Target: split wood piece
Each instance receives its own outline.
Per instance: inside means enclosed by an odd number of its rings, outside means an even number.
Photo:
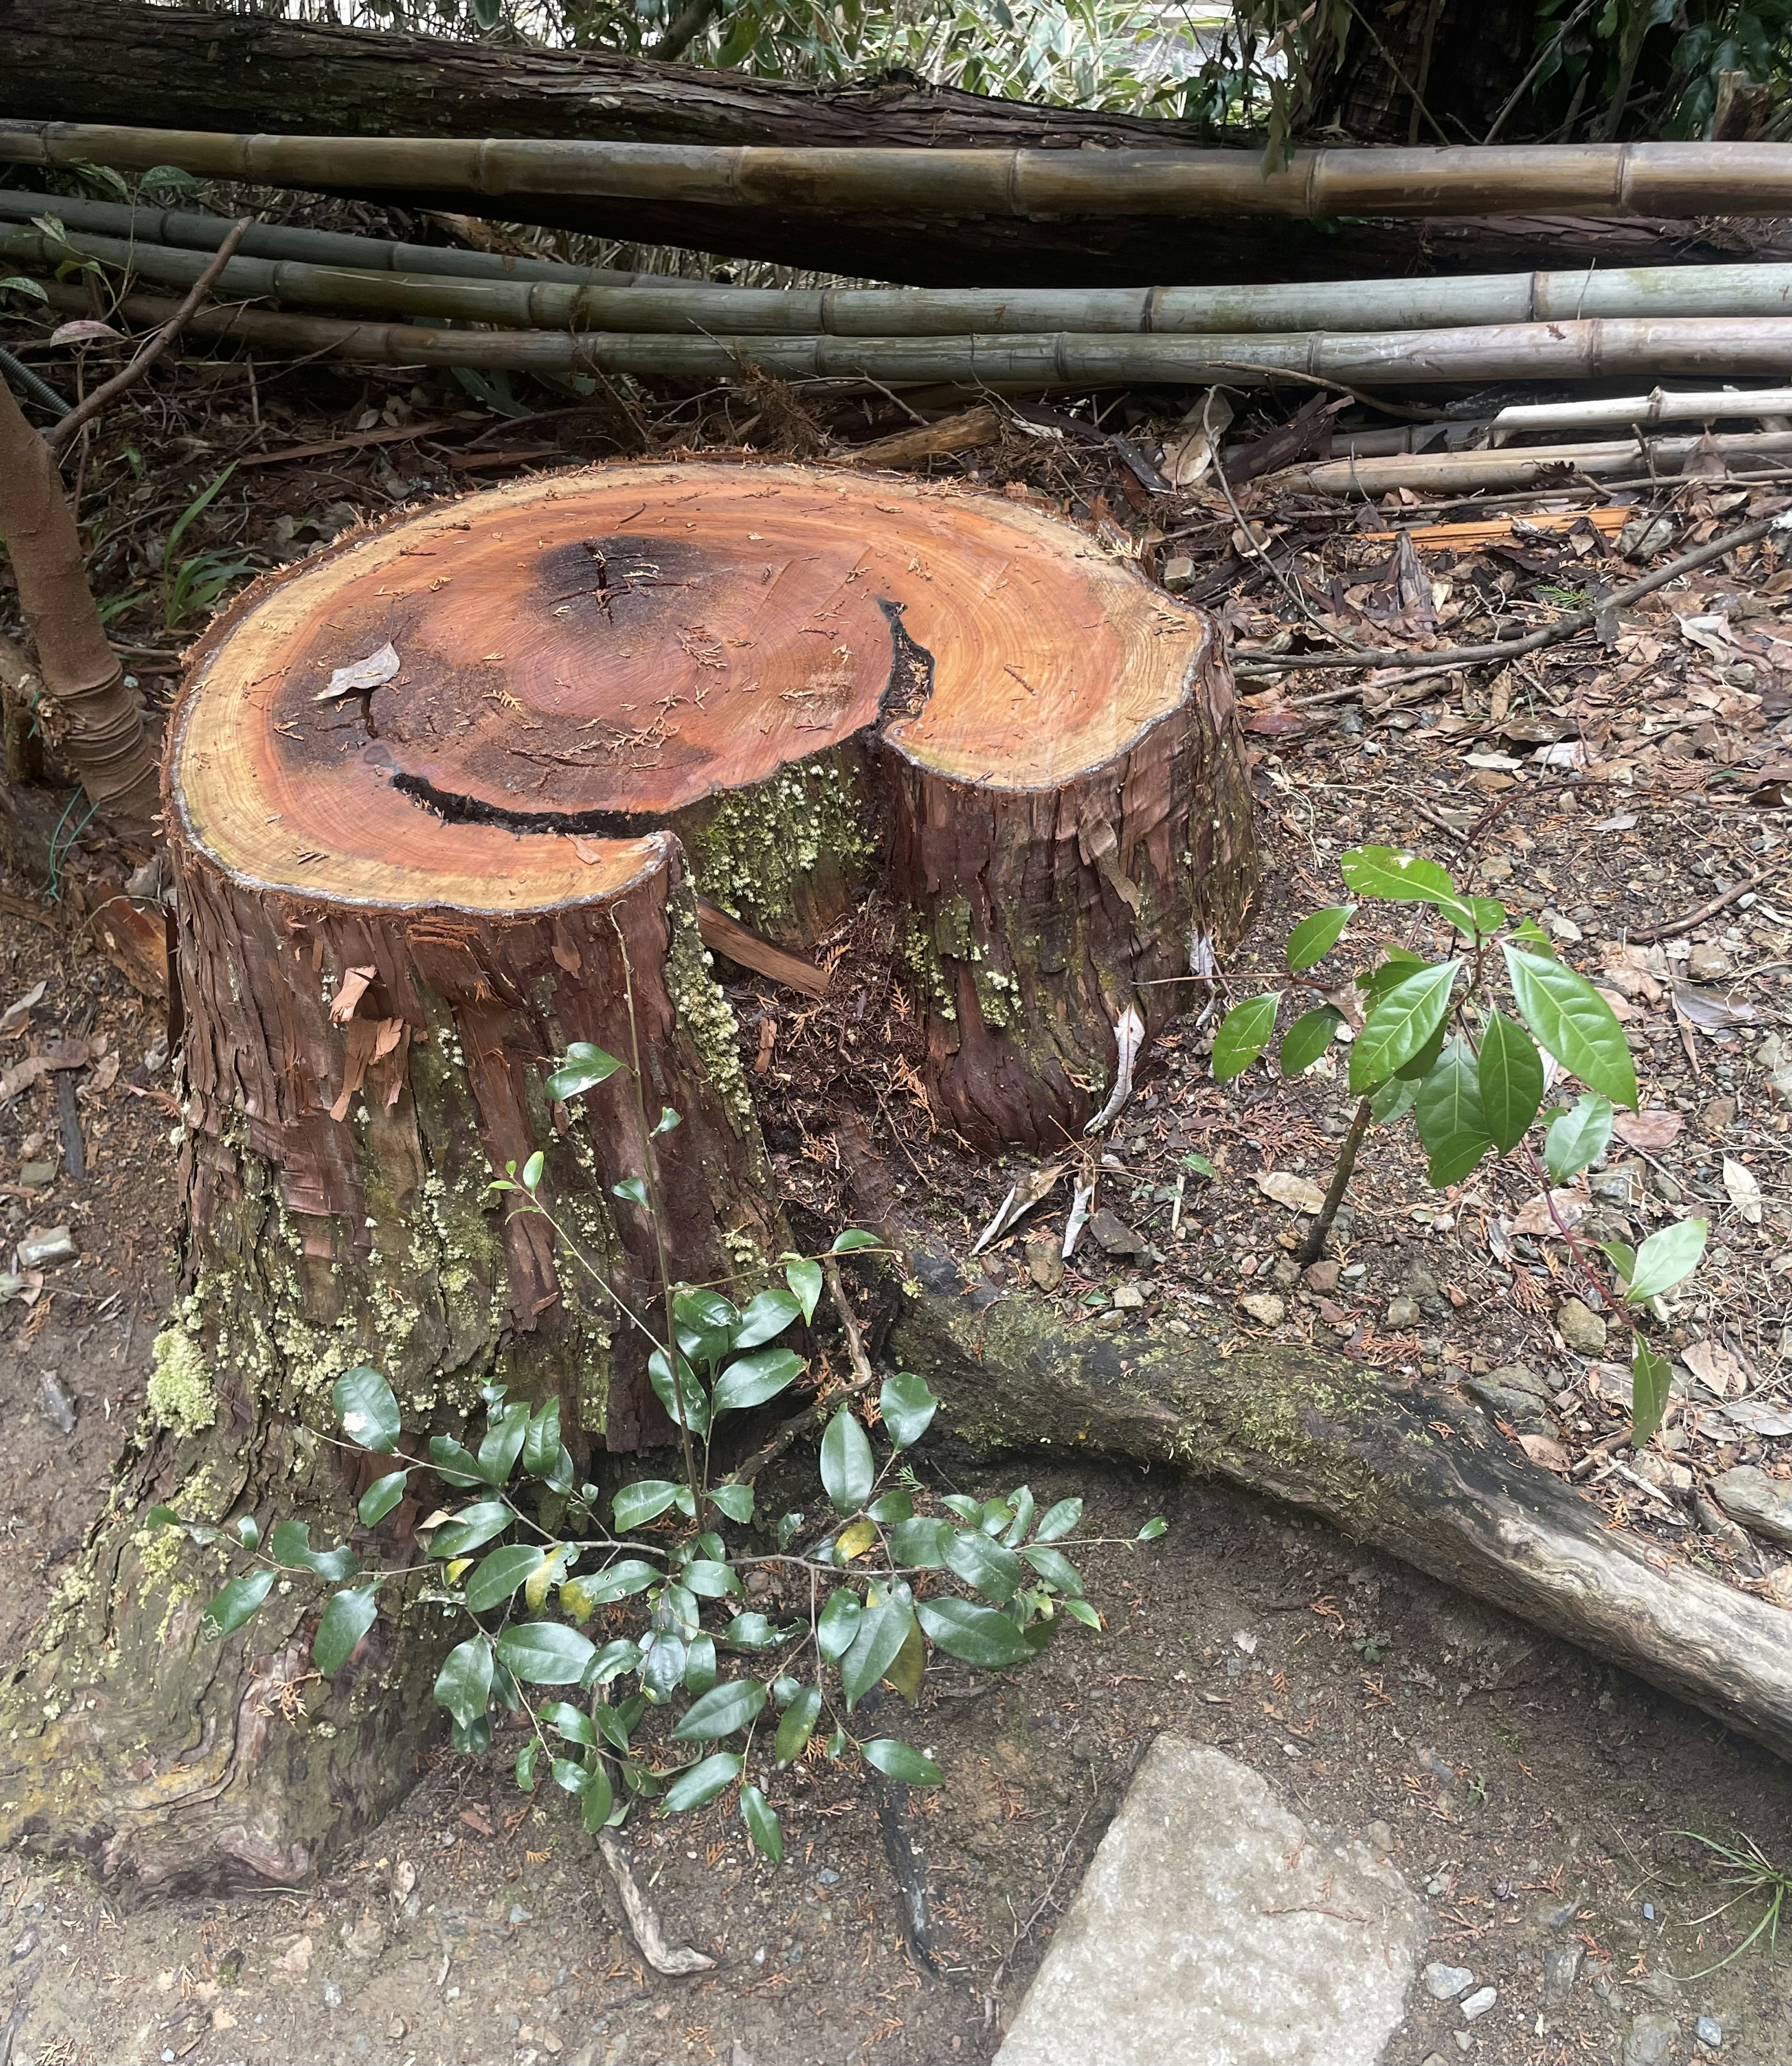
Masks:
[[[256,229],[219,282],[232,298],[262,298],[289,308],[452,319],[562,330],[876,336],[1068,332],[1153,335],[1402,330],[1646,317],[1711,319],[1784,316],[1792,312],[1792,265],[1748,264],[1226,287],[1159,286],[1134,289],[760,289],[650,274],[583,274],[570,266],[465,277],[434,258],[480,256],[304,231],[278,232]],[[22,213],[21,198],[39,202],[16,226],[0,228],[0,254],[10,265],[56,265],[72,255],[120,268],[148,284],[185,286],[198,278],[211,253],[69,222],[58,197],[0,194],[0,218]],[[1696,396],[1546,406],[1539,421],[1682,420],[1714,413],[1713,403],[1754,399],[1727,395],[1695,407]],[[353,256],[313,258],[250,248],[284,234],[301,245],[352,247]],[[59,237],[34,226],[47,209],[65,224]],[[405,262],[375,265],[367,254],[402,249]],[[132,213],[90,203],[89,215]],[[1502,411],[1500,423],[1526,419],[1522,410]]]
[[[640,1890],[621,1841],[610,1829],[600,1829],[598,1839],[600,1852],[610,1872],[631,1934],[644,1959],[654,1971],[667,1977],[679,1977],[715,1968],[716,1959],[687,1946],[668,1946],[655,1911]]]
[[[667,1432],[620,1302],[644,1312],[663,1286],[650,1216],[612,1187],[655,1173],[669,1274],[699,1282],[751,1275],[778,1253],[760,1142],[731,1012],[706,969],[694,893],[786,950],[812,942],[874,881],[910,915],[906,947],[936,1108],[967,1136],[1048,1144],[1082,1128],[1115,1069],[1115,1023],[1129,1007],[1164,1024],[1196,940],[1234,935],[1255,875],[1251,812],[1214,628],[1069,527],[1006,500],[797,467],[606,467],[451,502],[355,537],[252,592],[202,640],[175,722],[166,783],[195,1126],[187,1162],[201,1331],[232,1409],[253,1417],[259,1399],[316,1413],[303,1372],[361,1359],[382,1368],[404,1399],[464,1408],[488,1373],[562,1396],[563,1424],[621,1449]],[[542,1148],[546,1189],[596,1260],[608,1293],[559,1258],[539,1219],[506,1217],[484,1181]],[[545,1097],[547,1058],[582,1039],[630,1063],[638,1030],[645,1111],[622,1072],[562,1115]],[[664,1106],[683,1123],[647,1137]],[[374,971],[344,1003],[348,972]]]
[[[1373,498],[1403,488],[1421,492],[1470,492],[1482,488],[1548,487],[1551,476],[1576,475],[1606,480],[1641,474],[1671,480],[1711,459],[1741,472],[1770,468],[1774,459],[1792,454],[1792,431],[1713,433],[1572,444],[1491,448],[1473,452],[1338,459],[1291,468],[1263,479],[1259,484],[1269,492]]]
[[[1514,540],[1518,525],[1532,531],[1566,535],[1583,522],[1607,538],[1617,536],[1637,513],[1634,504],[1616,504],[1576,509],[1534,512],[1360,533],[1367,541],[1390,541],[1405,536],[1421,549],[1469,550],[1497,541]]]
[[[908,1243],[907,1290],[892,1290],[886,1345],[901,1363],[928,1378],[956,1431],[983,1445],[1044,1453],[1125,1455],[1216,1476],[1328,1520],[1348,1534],[1626,1668],[1790,1759],[1792,1753],[1792,1614],[1611,1529],[1600,1509],[1530,1460],[1456,1393],[1402,1383],[1373,1367],[1291,1343],[1248,1344],[1222,1351],[1197,1338],[1169,1339],[1145,1327],[1117,1335],[1062,1320],[1033,1298],[967,1288],[951,1260],[926,1245]]]

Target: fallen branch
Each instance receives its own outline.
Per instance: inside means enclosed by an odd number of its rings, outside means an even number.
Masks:
[[[716,1959],[687,1946],[668,1946],[655,1910],[638,1887],[621,1842],[609,1829],[599,1830],[597,1842],[616,1888],[631,1934],[651,1968],[664,1976],[679,1977],[714,1969]]]
[[[213,286],[253,224],[253,218],[242,217],[233,226],[182,302],[122,371],[84,398],[42,435],[52,453],[61,451],[89,423],[138,383],[170,347],[204,303]]]
[[[1344,652],[1275,653],[1246,647],[1234,651],[1234,664],[1240,673],[1283,672],[1316,669],[1372,669],[1406,664],[1429,670],[1508,661],[1564,641],[1595,626],[1600,618],[1681,577],[1779,530],[1792,529],[1792,511],[1753,522],[1701,545],[1606,595],[1590,608],[1569,614],[1522,638],[1473,646],[1437,649],[1389,648]]]
[[[1645,944],[1675,938],[1689,930],[1729,905],[1761,882],[1783,874],[1783,864],[1773,864],[1740,881],[1692,912],[1679,918],[1654,927],[1633,931],[1627,936],[1633,943]]]

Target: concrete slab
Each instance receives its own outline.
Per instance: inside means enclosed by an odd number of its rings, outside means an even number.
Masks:
[[[1400,1875],[1362,1847],[1302,1825],[1252,1769],[1215,1750],[1165,1733],[1148,1751],[995,2059],[999,2066],[1374,2066],[1399,2023],[1427,1938],[1423,1908]]]

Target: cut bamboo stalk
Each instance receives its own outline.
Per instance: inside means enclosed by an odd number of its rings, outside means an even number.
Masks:
[[[1267,216],[1315,220],[1352,213],[1397,217],[1514,211],[1616,217],[1707,213],[1764,217],[1792,213],[1792,144],[1744,142],[1305,150],[1272,167],[1260,152],[1189,149],[1095,151],[731,147],[528,139],[272,136],[12,120],[0,120],[0,160],[62,167],[91,162],[137,173],[170,164],[198,176],[318,188],[405,188],[467,193],[652,199],[683,205],[932,216]]]
[[[943,335],[1056,332],[1165,335],[1328,330],[1393,330],[1571,319],[1792,317],[1792,265],[1736,265],[1209,289],[1168,286],[1112,290],[749,289],[625,273],[585,281],[445,277],[425,246],[394,246],[414,262],[396,269],[270,253],[233,260],[221,284],[223,293],[272,298],[294,308],[433,316],[517,327],[741,334]],[[189,285],[205,262],[202,253],[79,228],[65,217],[64,240],[26,226],[0,232],[0,256],[15,264],[52,264],[67,250],[128,269],[157,285]],[[343,238],[334,241],[380,249],[375,239]]]
[[[664,277],[615,269],[592,268],[452,246],[424,245],[377,237],[259,224],[249,232],[239,249],[248,257],[394,273],[413,272],[483,280],[553,281],[575,285],[622,285]],[[53,215],[71,229],[203,253],[215,251],[233,220],[198,211],[159,210],[19,189],[0,189],[0,219],[26,222],[40,215]]]
[[[1611,424],[1644,427],[1668,422],[1710,422],[1721,419],[1761,419],[1792,412],[1792,387],[1743,391],[1733,388],[1670,393],[1657,388],[1644,396],[1584,399],[1547,404],[1515,404],[1500,410],[1490,427],[1495,446],[1518,432]]]
[[[1255,485],[1272,492],[1372,497],[1399,488],[1445,491],[1528,486],[1563,469],[1603,480],[1621,477],[1636,471],[1650,476],[1673,476],[1693,455],[1720,456],[1731,470],[1742,471],[1737,462],[1792,456],[1792,431],[1678,436],[1433,455],[1400,455],[1381,458],[1335,460],[1290,468],[1264,477]]]
[[[1268,387],[1288,373],[1361,387],[1459,384],[1485,380],[1587,379],[1617,374],[1774,375],[1792,363],[1792,318],[1628,320],[1360,334],[1320,332],[1251,338],[1245,359],[1236,336],[1117,336],[1073,333],[915,337],[757,336],[447,330],[237,309],[203,310],[190,324],[191,334],[237,340],[270,350],[330,355],[355,363],[454,366],[726,380],[755,365],[786,379],[874,383],[952,383],[1018,391],[1146,384]],[[171,304],[158,296],[127,295],[120,306],[130,321],[163,320]],[[80,311],[87,304],[80,290],[51,282],[45,290],[53,306]]]

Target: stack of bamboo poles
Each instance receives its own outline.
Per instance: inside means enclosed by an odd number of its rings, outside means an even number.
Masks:
[[[730,380],[750,364],[787,379],[857,388],[950,386],[1010,393],[1126,386],[1327,387],[1385,394],[1492,383],[1792,377],[1792,265],[1722,265],[1234,288],[754,290],[305,230],[257,227],[224,268],[193,334],[359,363]],[[1792,146],[1589,146],[1574,149],[1303,152],[1279,171],[1244,153],[791,151],[506,141],[233,137],[0,121],[0,161],[180,166],[201,175],[456,192],[658,193],[785,206],[862,205],[902,170],[905,209],[1101,213],[1105,210],[1430,213],[1511,205],[1792,212]],[[1702,393],[1622,397],[1572,418],[1533,407],[1434,434],[1430,451],[1377,449],[1374,435],[1275,480],[1311,493],[1523,484],[1551,465],[1597,476],[1676,471],[1695,452],[1740,466],[1792,455],[1792,395],[1753,395],[1708,387]],[[0,267],[53,273],[75,261],[125,276],[124,316],[160,322],[205,268],[227,227],[222,218],[0,189]],[[1624,434],[1566,445],[1513,446],[1574,423]],[[86,312],[78,285],[49,283],[52,306]],[[1705,427],[1658,436],[1665,423]],[[1713,425],[1766,424],[1714,435]]]

